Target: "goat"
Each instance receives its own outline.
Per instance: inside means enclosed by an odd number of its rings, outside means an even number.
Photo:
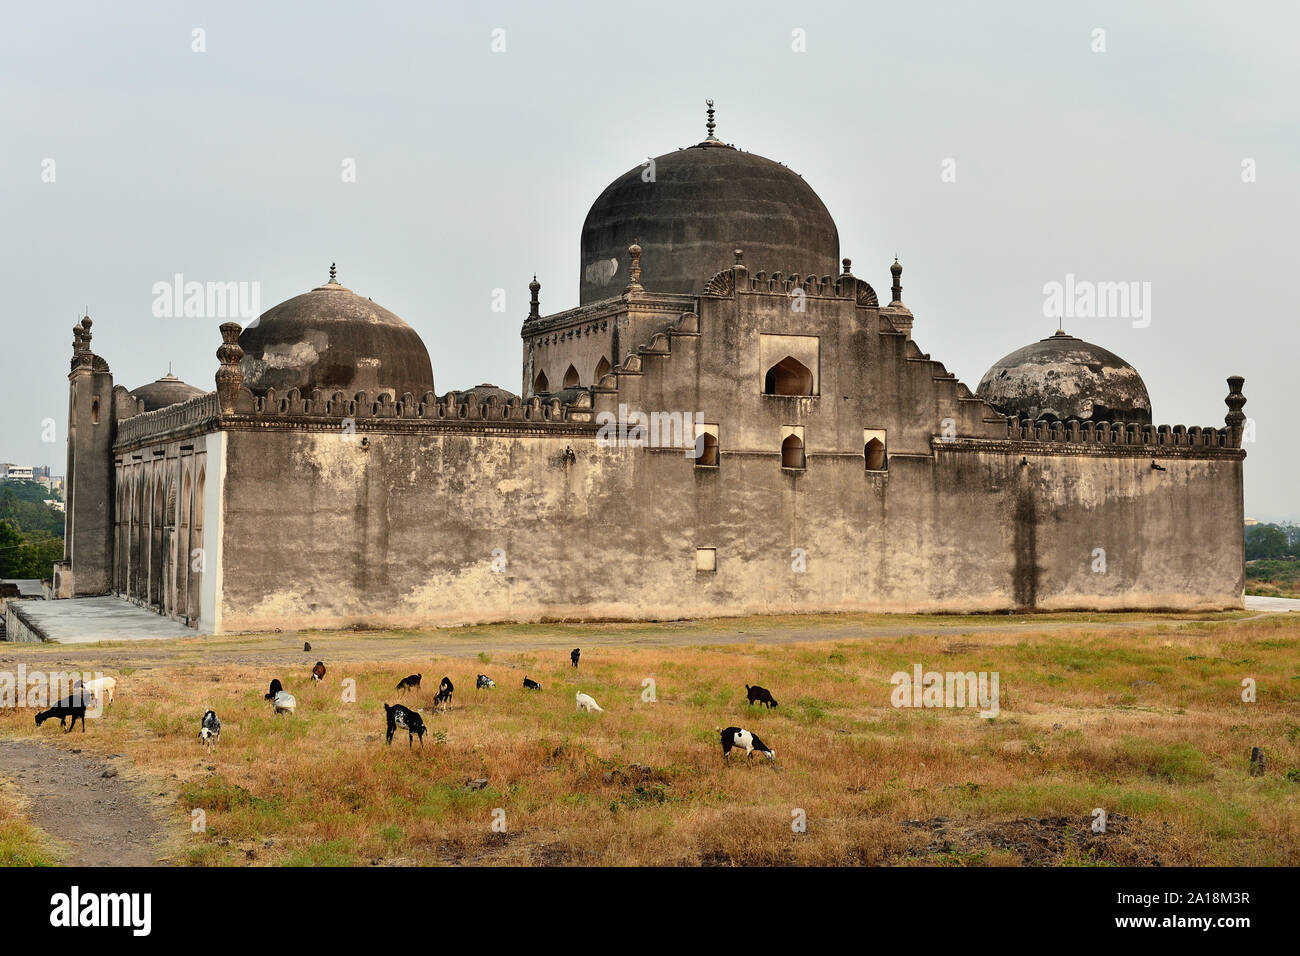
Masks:
[[[273,697],[273,707],[275,715],[280,715],[286,713],[293,714],[296,710],[296,698],[291,694],[285,691],[281,690]]]
[[[746,684],[748,703],[752,705],[757,702],[766,706],[770,709],[778,706],[777,702],[768,690],[758,685],[751,686]]]
[[[495,682],[489,677],[482,674],[477,675],[476,689],[490,689],[496,687]]]
[[[326,668],[322,661],[317,661],[311,671],[311,676],[313,681],[318,683],[322,681],[326,674]]]
[[[400,704],[390,705],[385,702],[384,707],[386,712],[387,728],[386,742],[389,746],[398,726],[408,730],[408,747],[412,746],[412,742],[415,736],[419,737],[422,747],[425,727],[422,719],[418,713]]]
[[[397,690],[402,691],[420,688],[422,674],[412,674],[400,680],[396,686]]]
[[[603,712],[603,708],[600,707],[592,697],[579,691],[576,695],[576,703],[578,711],[597,712]]]
[[[211,750],[216,746],[219,741],[221,726],[220,720],[213,710],[209,710],[203,715],[199,737],[200,741]]]
[[[758,736],[745,729],[737,727],[729,727],[721,731],[721,741],[724,760],[734,747],[744,748],[748,757],[752,757],[753,752],[758,751],[774,761],[775,753]]]
[[[277,679],[272,679],[268,693],[264,695],[264,700],[270,701],[274,700],[275,696],[280,693],[283,689],[281,682]]]
[[[114,698],[117,682],[115,678],[109,677],[100,677],[87,682],[77,681],[74,685],[74,690],[80,690],[83,697],[92,696],[100,700],[104,704],[111,704]]]
[[[529,677],[525,676],[523,683],[524,689],[541,690],[541,684],[530,679]]]
[[[60,720],[60,725],[66,734],[75,728],[77,719],[81,720],[83,734],[85,730],[85,720],[86,704],[82,695],[75,693],[70,696],[61,700],[57,704],[35,716],[35,723],[38,728],[45,720],[56,717]],[[65,723],[70,717],[71,723]]]
[[[434,705],[443,707],[444,710],[450,708],[454,691],[454,686],[449,677],[444,676],[441,681],[439,691],[434,700]]]
[[[312,648],[310,642],[304,642],[303,652],[310,652]]]
[[[570,656],[573,668],[578,668],[579,664],[579,660],[581,652],[579,648],[574,648],[571,652]]]

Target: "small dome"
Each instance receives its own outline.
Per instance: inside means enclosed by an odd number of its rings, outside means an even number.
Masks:
[[[170,373],[151,383],[139,387],[128,392],[133,398],[143,401],[146,412],[156,410],[206,394],[202,389],[187,384]]]
[[[516,397],[514,393],[492,384],[483,383],[463,391],[457,392],[458,401],[463,402],[471,401],[481,403],[487,402],[494,397],[502,404],[506,404]]]
[[[1033,419],[1152,423],[1152,413],[1148,391],[1136,369],[1108,350],[1059,331],[1053,335],[1009,354],[993,365],[980,381],[976,394],[1004,414]]]
[[[390,391],[395,399],[407,392],[417,396],[433,390],[433,375],[429,355],[418,334],[398,316],[335,282],[332,269],[330,282],[272,307],[241,332],[238,343],[245,352],[241,362],[245,386],[257,394],[273,387],[280,394],[297,387],[304,395],[317,388],[327,391],[340,390],[350,397],[360,391]]]
[[[824,275],[838,273],[839,245],[837,227],[818,195],[798,174],[779,163],[711,140],[654,158],[652,182],[649,163],[631,169],[606,188],[588,211],[581,237],[580,301],[583,305],[622,294],[627,282],[627,253],[634,240],[643,248],[641,284],[649,292],[698,294],[714,274],[734,264],[734,250],[742,249],[750,269]]]

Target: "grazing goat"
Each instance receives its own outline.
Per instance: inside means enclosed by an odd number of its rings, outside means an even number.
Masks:
[[[777,702],[768,690],[758,685],[751,686],[745,685],[747,690],[748,702],[751,705],[757,703],[765,705],[770,709],[778,706]]]
[[[201,723],[201,728],[199,736],[201,743],[207,746],[209,750],[213,749],[219,741],[221,726],[220,720],[213,710],[207,710],[203,716]]]
[[[573,668],[577,668],[579,665],[579,660],[581,652],[579,648],[574,648],[571,652],[570,656]]]
[[[400,680],[396,686],[396,690],[403,691],[414,689],[420,688],[422,674],[412,674]]]
[[[264,700],[272,701],[278,693],[282,692],[283,688],[279,679],[272,679],[268,693],[264,695]]]
[[[775,754],[758,736],[742,728],[736,727],[729,727],[721,731],[721,741],[724,760],[734,747],[744,748],[748,757],[752,757],[753,752],[758,751],[774,761]]]
[[[60,725],[66,734],[75,728],[77,719],[81,720],[83,734],[85,730],[85,719],[86,705],[82,695],[74,693],[70,696],[61,700],[57,704],[35,716],[35,723],[38,728],[45,720],[56,717],[60,720]],[[70,718],[71,723],[65,723]]]
[[[576,703],[578,711],[597,712],[603,712],[603,708],[600,707],[592,697],[579,691],[576,695]]]
[[[310,652],[312,648],[310,642],[304,642],[303,652]]]
[[[115,678],[109,677],[99,677],[88,682],[76,681],[72,689],[82,691],[82,696],[93,696],[104,705],[111,704],[114,699],[117,682]]]
[[[273,697],[273,707],[275,715],[280,715],[286,713],[293,714],[296,710],[296,698],[291,694],[285,691],[281,690]]]
[[[384,707],[386,712],[387,728],[386,742],[390,745],[396,729],[400,727],[408,730],[408,747],[412,745],[413,738],[418,735],[422,747],[425,727],[422,719],[418,713],[400,704],[390,705],[385,702]]]
[[[481,689],[490,689],[496,687],[495,682],[489,677],[482,674],[477,675],[476,690]]]
[[[541,690],[541,684],[530,679],[529,677],[525,676],[523,683],[524,689]]]
[[[322,661],[317,661],[312,669],[311,674],[312,680],[319,683],[323,680],[326,674],[326,668]]]
[[[439,691],[435,698],[434,703],[435,706],[440,706],[445,710],[451,706],[452,698],[454,691],[454,686],[449,677],[444,676],[441,681]]]

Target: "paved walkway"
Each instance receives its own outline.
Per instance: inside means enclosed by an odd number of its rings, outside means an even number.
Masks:
[[[1245,600],[1245,608],[1252,611],[1272,613],[1300,612],[1300,599],[1246,595]]]
[[[152,640],[198,636],[198,631],[117,597],[100,597],[44,601],[36,600],[21,602],[22,614],[46,635],[48,640],[62,644],[78,644],[124,640]]]

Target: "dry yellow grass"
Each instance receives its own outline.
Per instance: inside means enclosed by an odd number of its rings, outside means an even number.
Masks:
[[[508,649],[483,659],[453,656],[334,661],[329,649],[345,635],[312,634],[313,652],[291,666],[177,664],[118,670],[118,701],[83,735],[32,728],[29,711],[0,713],[0,734],[127,756],[138,774],[167,801],[179,861],[197,864],[562,863],[642,865],[749,864],[1300,864],[1300,625],[1278,616],[1199,623],[1178,619],[1124,631],[1083,626],[1046,633],[952,633],[765,646],[646,648],[584,645],[581,670],[572,670],[566,651]],[[1002,713],[990,721],[969,710],[899,710],[890,705],[890,675],[920,662],[926,670],[999,672]],[[409,749],[402,731],[385,747],[383,701],[421,706],[429,731],[423,748]],[[731,724],[749,727],[777,751],[777,761],[721,756],[717,730]],[[299,700],[296,716],[276,719],[262,696],[274,676]],[[211,757],[197,742],[199,717],[211,705],[223,719],[222,744]],[[761,683],[781,702],[774,712],[745,705],[744,683]],[[455,707],[444,715],[429,706],[443,673],[456,683]],[[67,648],[65,667],[95,669],[94,649]],[[421,671],[425,688],[406,696],[393,690],[399,676]],[[1270,763],[1262,778],[1247,773],[1251,746],[1262,746]],[[318,656],[330,667],[324,686],[311,687],[307,671]],[[574,693],[594,695],[604,714],[576,713]],[[1088,825],[1097,806],[1111,818],[1107,834],[1091,834]],[[1241,680],[1258,681],[1258,702],[1241,701]],[[474,691],[479,671],[497,680],[496,691]],[[342,679],[356,680],[356,704],[341,699]],[[540,694],[521,690],[524,673],[543,682]],[[206,831],[189,832],[194,809],[206,814]],[[657,702],[642,700],[644,679],[656,681]],[[791,828],[798,810],[807,816],[806,833]],[[504,812],[504,833],[492,829],[497,810]],[[384,633],[364,637],[382,648]]]

